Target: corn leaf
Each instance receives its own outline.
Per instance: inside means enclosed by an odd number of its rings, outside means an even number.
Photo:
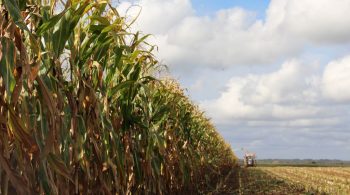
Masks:
[[[60,14],[58,14],[52,17],[47,21],[45,22],[40,26],[38,28],[36,32],[39,36],[46,32],[48,30],[54,27],[64,15],[65,14],[67,10],[62,11]]]
[[[15,57],[16,59],[15,48],[14,43],[9,39],[4,37],[0,37],[0,39],[2,46],[2,54],[3,56],[0,62],[0,72],[3,78],[8,97],[8,101],[9,100],[11,99],[11,95],[15,86],[15,79],[13,73],[15,65]]]

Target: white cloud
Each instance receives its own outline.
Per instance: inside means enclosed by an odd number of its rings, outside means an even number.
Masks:
[[[167,33],[171,29],[179,24],[185,18],[192,15],[194,11],[191,6],[190,1],[186,0],[142,0],[134,2],[125,1],[121,3],[118,7],[119,12],[123,15],[126,15],[131,18],[131,20],[135,18],[141,10],[141,12],[135,24],[137,29],[142,31],[147,34],[149,33],[157,35]]]
[[[155,41],[159,45],[160,51],[160,57],[166,60],[170,65],[183,67],[184,66],[201,66],[224,67],[240,64],[256,64],[272,62],[288,54],[298,52],[299,46],[296,41],[291,42],[288,37],[276,30],[267,27],[260,21],[255,21],[254,14],[242,9],[236,8],[223,10],[216,13],[214,17],[205,17],[191,16],[184,19],[178,25],[174,26],[165,34],[156,35]]]
[[[284,16],[283,27],[288,31],[298,36],[303,37],[317,43],[319,42],[324,43],[332,43],[336,42],[340,43],[350,40],[349,31],[350,33],[350,19],[349,15],[350,5],[350,0],[302,0],[304,1],[296,0],[281,0],[273,0],[271,3],[272,5],[276,3],[285,5],[280,6],[284,12]],[[272,14],[271,18],[276,18],[276,16]]]
[[[319,84],[319,76],[312,73],[319,68],[317,65],[307,66],[296,60],[291,60],[283,64],[279,70],[268,74],[255,75],[251,74],[243,77],[236,77],[231,79],[227,85],[227,88],[218,99],[203,102],[201,106],[210,113],[214,120],[224,122],[235,120],[251,120],[258,119],[262,120],[279,119],[296,119],[312,117],[323,111],[314,104],[318,103],[320,95]]]
[[[349,91],[350,83],[350,55],[339,60],[336,60],[329,63],[326,67],[323,76],[323,91],[324,95],[333,100],[340,102],[349,102],[350,100],[350,89]]]
[[[264,127],[285,128],[302,128],[313,127],[328,126],[332,126],[337,125],[342,122],[340,118],[336,117],[332,117],[328,118],[319,118],[299,119],[295,119],[283,121],[271,121],[255,120],[257,121],[252,120],[247,122],[247,126],[254,127]]]
[[[339,0],[335,1],[329,0],[272,0],[266,12],[266,20],[256,19],[255,13],[241,8],[230,8],[217,11],[213,16],[196,16],[190,0],[141,0],[134,3],[142,7],[142,11],[137,23],[137,29],[141,29],[145,33],[154,33],[154,38],[151,42],[159,46],[159,57],[172,67],[178,69],[191,69],[204,66],[215,67],[227,67],[242,64],[264,64],[273,63],[284,58],[300,54],[308,44],[340,44],[346,41],[350,41],[350,19],[349,15],[350,5],[350,0]],[[118,7],[122,14],[131,6],[131,2],[124,2]],[[135,15],[140,10],[136,7],[130,10],[128,14]]]

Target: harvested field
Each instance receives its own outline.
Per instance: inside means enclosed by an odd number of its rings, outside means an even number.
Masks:
[[[350,194],[350,177],[349,172],[350,168],[334,167],[255,167],[253,168],[235,168],[233,169],[225,175],[223,173],[221,182],[216,182],[216,187],[214,191],[211,191],[211,194],[228,194],[251,195],[297,195],[301,194],[316,195],[324,195],[328,194],[335,195],[345,195]]]
[[[295,185],[303,186],[307,191],[316,193],[339,194],[350,194],[350,168],[336,167],[263,167],[258,169],[270,175],[284,180]]]
[[[270,175],[263,171],[258,168],[247,168],[249,169],[242,168],[239,172],[239,191],[235,194],[242,194],[246,195],[257,194],[278,194],[282,195],[293,194],[303,194],[306,192],[303,186],[291,184],[284,180]]]

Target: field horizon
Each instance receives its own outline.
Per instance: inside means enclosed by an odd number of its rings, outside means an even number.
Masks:
[[[350,166],[350,161],[346,160],[332,159],[257,159],[257,166],[270,166],[268,165],[275,166],[325,166],[329,167],[334,166]],[[243,159],[239,159],[239,163],[243,165]]]

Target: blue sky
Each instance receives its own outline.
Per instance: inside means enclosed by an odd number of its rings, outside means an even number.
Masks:
[[[193,101],[203,110],[238,155],[242,157],[241,147],[257,153],[258,158],[288,158],[339,159],[350,160],[350,89],[350,27],[350,0],[270,0],[230,0],[139,0],[131,2],[142,5],[142,13],[135,24],[134,28],[143,32],[153,34],[149,41],[157,45],[159,49],[155,54],[161,62],[169,67],[170,74],[179,81]],[[122,14],[131,6],[130,0],[121,4],[118,8]],[[128,15],[136,15],[139,10],[129,11]]]
[[[206,15],[214,13],[218,10],[223,9],[235,7],[240,7],[249,10],[255,11],[257,15],[257,17],[262,18],[265,16],[265,11],[268,6],[270,1],[268,0],[192,0],[192,3],[194,8],[199,15]]]

